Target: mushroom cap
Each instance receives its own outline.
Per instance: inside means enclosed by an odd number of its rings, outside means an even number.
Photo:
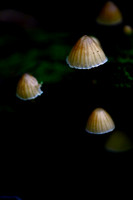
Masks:
[[[93,110],[88,119],[86,126],[86,131],[89,133],[98,134],[102,134],[110,132],[114,130],[115,129],[115,125],[113,120],[107,111],[106,111],[102,108],[97,108]]]
[[[113,25],[118,24],[122,22],[122,16],[121,12],[117,6],[111,1],[108,1],[108,3],[107,1],[101,10],[96,20],[97,22],[97,23],[105,25]]]
[[[129,35],[133,33],[133,30],[131,26],[129,25],[124,25],[123,30],[123,32],[127,35]]]
[[[101,44],[98,38],[94,36],[90,36],[100,47],[101,45]]]
[[[105,144],[105,149],[112,152],[124,152],[129,150],[133,148],[133,144],[132,142],[125,132],[118,130],[117,130],[113,132],[106,141]]]
[[[43,93],[43,91],[41,91],[40,86],[41,88],[41,84],[38,83],[37,79],[33,76],[27,73],[23,74],[19,81],[17,85],[16,94],[17,97],[23,100],[28,100],[35,99],[35,98]]]
[[[84,35],[79,39],[73,47],[68,56],[66,60],[66,61],[69,66],[69,67],[79,69],[88,69],[99,66],[100,65],[104,64],[108,60],[103,51],[100,45],[99,44],[98,40],[97,40],[90,36]]]

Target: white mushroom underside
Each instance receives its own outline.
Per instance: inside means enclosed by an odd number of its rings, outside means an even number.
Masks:
[[[73,66],[69,63],[68,58],[67,56],[66,61],[70,68],[81,69],[90,69],[95,67],[99,67],[97,66],[102,65],[108,61],[108,58],[107,58],[102,62],[101,63],[89,66]]]
[[[87,132],[91,134],[103,134],[108,133],[114,130],[115,129],[115,125],[114,128],[104,131],[98,132],[92,132],[87,129],[85,129],[86,131]]]
[[[42,90],[38,90],[40,91],[34,96],[26,98],[24,98],[20,97],[17,93],[16,95],[19,99],[23,100],[27,101],[25,100],[30,100],[34,99],[38,96],[39,96],[44,92]]]

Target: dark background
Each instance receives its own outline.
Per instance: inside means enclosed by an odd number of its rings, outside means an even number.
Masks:
[[[2,2],[1,6],[1,10],[4,9],[14,9],[25,12],[25,13],[33,15],[46,29],[51,30],[65,30],[69,31],[73,30],[77,31],[90,30],[91,28],[91,23],[92,25],[95,21],[96,16],[97,17],[96,13],[98,13],[105,3],[107,1],[103,0],[99,1],[98,0],[90,1],[91,0],[85,1],[58,1],[60,0],[54,1],[42,1],[38,0],[40,1],[34,1],[32,2],[28,1],[24,1],[14,2],[16,1],[8,2]],[[127,0],[127,1],[114,0],[113,2],[117,5],[123,14],[124,22],[127,23],[131,24],[132,20],[132,10],[131,1]]]
[[[1,129],[0,140],[1,152],[0,156],[1,186],[0,193],[4,195],[19,195],[22,199],[57,198],[89,198],[93,196],[93,198],[107,198],[112,195],[117,197],[130,194],[130,185],[129,181],[132,180],[132,151],[127,153],[117,154],[107,153],[103,147],[105,141],[108,136],[106,135],[98,136],[88,135],[84,130],[88,114],[96,106],[104,106],[109,112],[115,120],[117,127],[120,128],[123,123],[123,130],[129,130],[128,133],[132,139],[132,118],[124,117],[133,112],[133,108],[129,106],[132,104],[132,95],[129,91],[113,90],[107,90],[106,85],[100,90],[93,91],[93,88],[90,88],[90,95],[86,92],[87,86],[83,87],[87,82],[81,78],[82,85],[76,77],[72,77],[66,85],[67,80],[54,86],[47,86],[45,95],[34,103],[25,102],[25,109],[22,101],[15,101],[15,105],[18,109],[17,114],[1,113]],[[91,26],[94,22],[95,16],[101,5],[103,1],[81,1],[77,2],[67,1],[56,1],[52,2],[40,1],[29,2],[23,1],[21,2],[3,3],[0,9],[15,9],[33,15],[39,22],[41,27],[45,30],[50,31],[69,31],[73,33],[77,33],[77,37],[91,30]],[[115,1],[123,13],[125,22],[132,25],[132,7],[130,1]],[[128,97],[124,101],[123,93]],[[45,85],[43,89],[45,92]],[[42,104],[46,106],[41,107]]]

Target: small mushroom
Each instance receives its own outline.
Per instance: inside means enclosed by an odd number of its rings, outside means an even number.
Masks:
[[[38,83],[37,79],[33,76],[27,73],[26,73],[24,74],[23,74],[19,81],[17,85],[16,94],[17,97],[23,100],[29,100],[34,99],[38,96],[42,94],[44,92],[40,89],[41,85],[41,84]]]
[[[101,10],[96,20],[98,24],[109,25],[115,25],[121,23],[123,19],[122,18],[122,14],[118,7],[111,1],[107,1]]]
[[[131,140],[128,135],[124,132],[120,130],[117,130],[113,132],[114,133],[108,136],[110,137],[106,140],[105,145],[106,146],[104,146],[107,151],[114,152],[124,152],[129,150],[133,148],[133,144]]]
[[[127,35],[131,35],[133,32],[133,30],[131,26],[129,25],[124,25],[123,30],[123,32]]]
[[[100,45],[98,40],[93,38],[94,37],[90,36],[84,35],[79,39],[70,52],[66,60],[66,61],[69,66],[69,67],[79,69],[90,69],[94,67],[96,67],[103,64],[107,62],[108,60],[103,51]]]
[[[97,108],[93,110],[88,119],[86,126],[86,131],[89,133],[98,134],[102,134],[110,132],[114,130],[115,129],[115,125],[113,120],[107,111],[106,111],[102,108]]]

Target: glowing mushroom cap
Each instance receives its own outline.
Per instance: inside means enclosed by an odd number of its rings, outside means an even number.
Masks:
[[[89,133],[98,134],[102,134],[110,132],[114,130],[115,129],[115,125],[114,122],[108,112],[106,111],[102,108],[95,108],[97,109],[93,110],[88,119],[86,127],[86,131]]]
[[[129,137],[128,138],[127,134],[122,131],[118,130],[117,130],[112,133],[114,134],[111,134],[105,143],[105,148],[107,151],[116,152],[124,152],[129,150],[133,148],[133,144]]]
[[[23,100],[28,100],[35,99],[35,98],[43,93],[40,88],[41,86],[41,84],[39,84],[36,78],[31,75],[27,73],[25,73],[20,79],[17,85],[16,94],[17,97]]]
[[[69,66],[69,67],[79,69],[88,69],[99,66],[100,65],[104,64],[108,60],[103,51],[100,45],[99,44],[98,40],[90,36],[84,35],[79,39],[70,52],[66,60],[66,61]]]
[[[108,1],[108,3],[107,1],[101,10],[96,20],[97,22],[97,23],[105,25],[113,25],[118,24],[122,22],[122,15],[119,9],[112,1]]]

